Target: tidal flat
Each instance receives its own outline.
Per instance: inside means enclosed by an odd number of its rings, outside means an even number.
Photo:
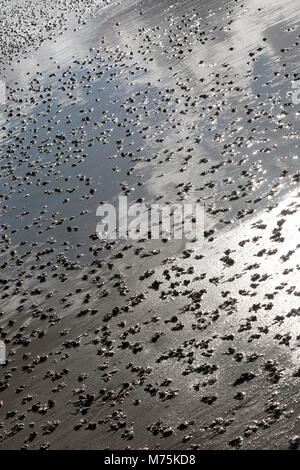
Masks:
[[[0,227],[0,340],[6,345],[6,363],[0,366],[0,450],[11,449],[200,449],[298,449],[300,441],[299,403],[300,287],[300,186],[299,143],[300,131],[300,17],[298,0],[154,0],[150,2],[131,0],[0,0],[0,83],[6,88],[0,106]],[[127,196],[129,203],[200,203],[205,209],[204,244],[200,247],[170,239],[100,240],[96,233],[96,208],[103,203],[117,204],[118,196]]]

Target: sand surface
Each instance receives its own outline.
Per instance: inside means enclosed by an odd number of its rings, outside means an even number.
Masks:
[[[300,18],[298,0],[223,0],[82,1],[0,0],[0,79],[6,83],[7,104],[0,106],[1,209],[0,282],[0,339],[6,343],[7,364],[0,366],[0,449],[296,449],[300,443],[299,402],[300,287],[299,240],[300,187],[299,142],[300,104],[295,93],[299,72]],[[205,241],[202,247],[172,240],[102,241],[96,235],[96,208],[105,201],[116,204],[119,195],[151,204],[196,201],[205,207]]]

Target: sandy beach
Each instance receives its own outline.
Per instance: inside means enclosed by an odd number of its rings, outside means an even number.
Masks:
[[[6,349],[6,362],[0,366],[0,450],[123,449],[175,450],[258,449],[275,450],[298,449],[300,441],[299,401],[300,289],[300,166],[299,162],[300,112],[300,17],[298,0],[186,0],[178,1],[52,0],[0,0],[0,153],[1,157],[0,340]],[[97,208],[107,202],[116,206],[119,196],[126,196],[129,203],[162,204],[199,203],[205,210],[203,245],[171,239],[101,240],[97,235]]]

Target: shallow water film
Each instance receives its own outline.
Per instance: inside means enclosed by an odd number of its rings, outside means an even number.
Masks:
[[[0,449],[166,449],[180,450],[251,449],[297,449],[300,442],[299,398],[300,292],[300,169],[299,158],[300,118],[300,16],[298,0],[155,0],[147,1],[125,0],[0,0],[0,228]],[[161,236],[153,236],[156,228],[176,225],[170,206],[184,207],[188,204],[203,208],[204,220],[194,238],[188,241],[162,229]],[[102,237],[97,228],[102,207],[110,207],[117,222],[111,237]],[[118,206],[121,196],[128,206],[144,207],[130,238],[127,233],[128,213]],[[151,207],[163,206],[162,219],[140,233]],[[123,224],[123,237],[118,236],[118,223]]]

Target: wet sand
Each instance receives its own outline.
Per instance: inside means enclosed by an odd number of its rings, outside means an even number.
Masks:
[[[0,106],[1,185],[0,340],[5,341],[8,354],[6,365],[0,366],[0,449],[296,449],[299,445],[299,310],[299,210],[300,206],[299,127],[300,105],[293,103],[293,82],[299,80],[299,9],[297,0],[200,1],[105,1],[71,2],[57,0],[51,3],[39,0],[40,11],[34,2],[2,1],[0,77],[7,85],[7,104]],[[183,243],[171,241],[100,241],[96,235],[96,208],[105,201],[116,203],[118,195],[127,195],[130,203],[142,198],[146,203],[196,201],[205,207],[205,246],[186,249]]]

